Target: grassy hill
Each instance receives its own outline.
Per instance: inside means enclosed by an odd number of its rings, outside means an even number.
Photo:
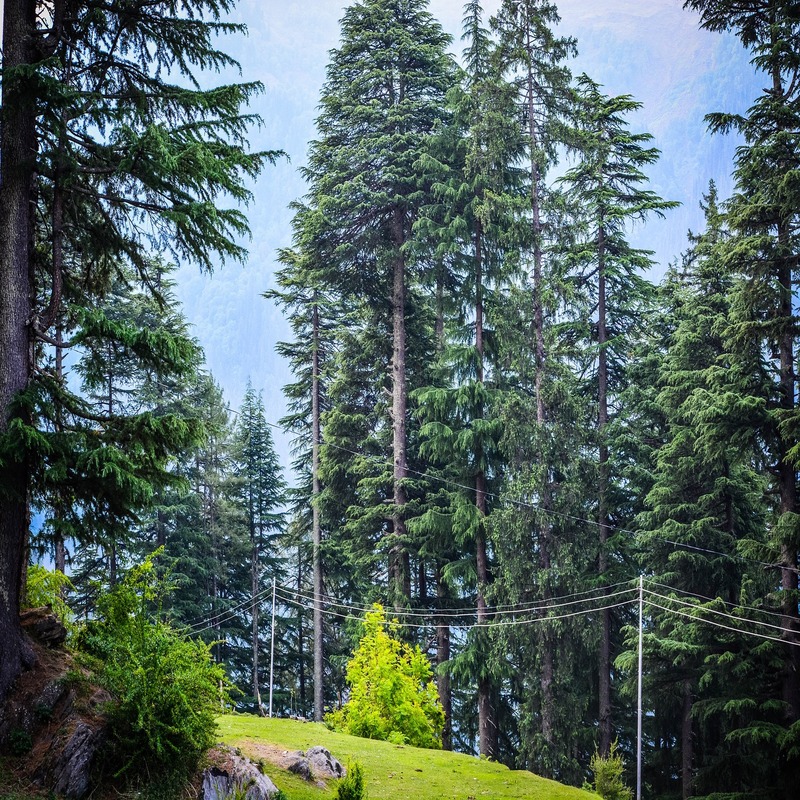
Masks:
[[[513,771],[502,765],[460,754],[393,745],[387,742],[368,740],[333,732],[318,724],[243,715],[227,715],[218,719],[222,741],[238,748],[254,760],[264,762],[264,770],[291,800],[325,800],[333,795],[332,788],[322,789],[295,776],[276,765],[276,754],[285,750],[304,750],[315,745],[324,746],[345,765],[349,759],[358,759],[364,770],[369,800],[597,800],[597,795],[541,778],[526,771]]]

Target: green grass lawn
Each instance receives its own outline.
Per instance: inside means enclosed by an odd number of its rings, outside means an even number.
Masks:
[[[275,745],[287,750],[305,750],[314,745],[324,746],[345,765],[351,759],[358,760],[364,770],[369,800],[519,800],[597,800],[597,795],[541,778],[526,771],[513,771],[502,765],[459,754],[394,745],[387,742],[363,739],[330,731],[320,724],[261,718],[247,715],[226,715],[218,719],[222,741],[258,759],[258,745]],[[268,763],[264,769],[290,800],[324,800],[333,796],[332,785],[324,791]]]

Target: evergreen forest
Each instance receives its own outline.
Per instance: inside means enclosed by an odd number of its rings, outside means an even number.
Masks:
[[[215,379],[176,296],[176,270],[190,263],[220,281],[246,257],[253,182],[268,181],[281,150],[254,150],[248,142],[259,121],[247,105],[265,86],[240,79],[225,39],[246,32],[229,18],[235,0],[4,0],[0,162],[0,701],[33,659],[18,621],[26,599],[26,571],[40,563],[66,574],[72,620],[89,622],[130,569],[152,563],[172,588],[160,611],[185,636],[203,641],[233,684],[237,711],[321,720],[349,700],[348,667],[373,604],[381,603],[407,650],[418,647],[431,663],[443,722],[440,745],[581,787],[597,757],[622,754],[634,786],[638,753],[647,798],[793,798],[800,778],[800,415],[798,383],[800,248],[800,11],[795,0],[684,0],[703,28],[736,36],[764,88],[745,114],[707,108],[710,134],[738,136],[728,197],[711,174],[699,203],[704,221],[655,282],[653,252],[632,235],[678,206],[652,188],[647,172],[663,155],[635,121],[640,102],[571,69],[580,43],[565,33],[552,0],[500,0],[492,14],[466,0],[460,42],[446,33],[423,0],[353,0],[342,14],[338,45],[331,51],[293,220],[262,302],[278,304],[292,334],[276,348],[292,369],[283,419],[269,419],[263,392],[250,385],[235,409]],[[289,435],[293,462],[282,466],[275,437]]]

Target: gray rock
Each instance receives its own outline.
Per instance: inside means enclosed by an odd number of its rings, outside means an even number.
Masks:
[[[48,782],[54,794],[77,800],[85,795],[89,788],[91,771],[95,757],[105,740],[106,736],[105,728],[93,728],[81,719],[76,725],[65,745],[49,771],[52,776]]]
[[[314,775],[318,778],[341,778],[346,774],[346,770],[342,765],[326,748],[319,746],[315,746],[308,749],[306,753],[306,759],[310,762]]]
[[[256,764],[231,752],[231,765],[230,770],[224,770],[217,767],[212,767],[204,771],[202,778],[201,800],[227,800],[234,796],[240,797],[243,792],[246,800],[270,800],[278,793],[278,789],[269,777],[262,774]]]
[[[297,775],[307,781],[311,781],[313,777],[310,762],[305,758],[300,757],[288,764],[287,770]]]

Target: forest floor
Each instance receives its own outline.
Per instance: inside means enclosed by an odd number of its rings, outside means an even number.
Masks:
[[[363,768],[368,800],[524,800],[597,800],[597,795],[541,778],[527,771],[511,770],[502,765],[462,754],[395,745],[387,742],[364,739],[330,731],[320,724],[235,714],[220,717],[218,721],[222,740],[262,765],[262,769],[290,800],[326,800],[334,795],[333,782],[324,788],[293,775],[284,768],[290,752],[321,745],[346,766],[348,761],[357,760]]]

